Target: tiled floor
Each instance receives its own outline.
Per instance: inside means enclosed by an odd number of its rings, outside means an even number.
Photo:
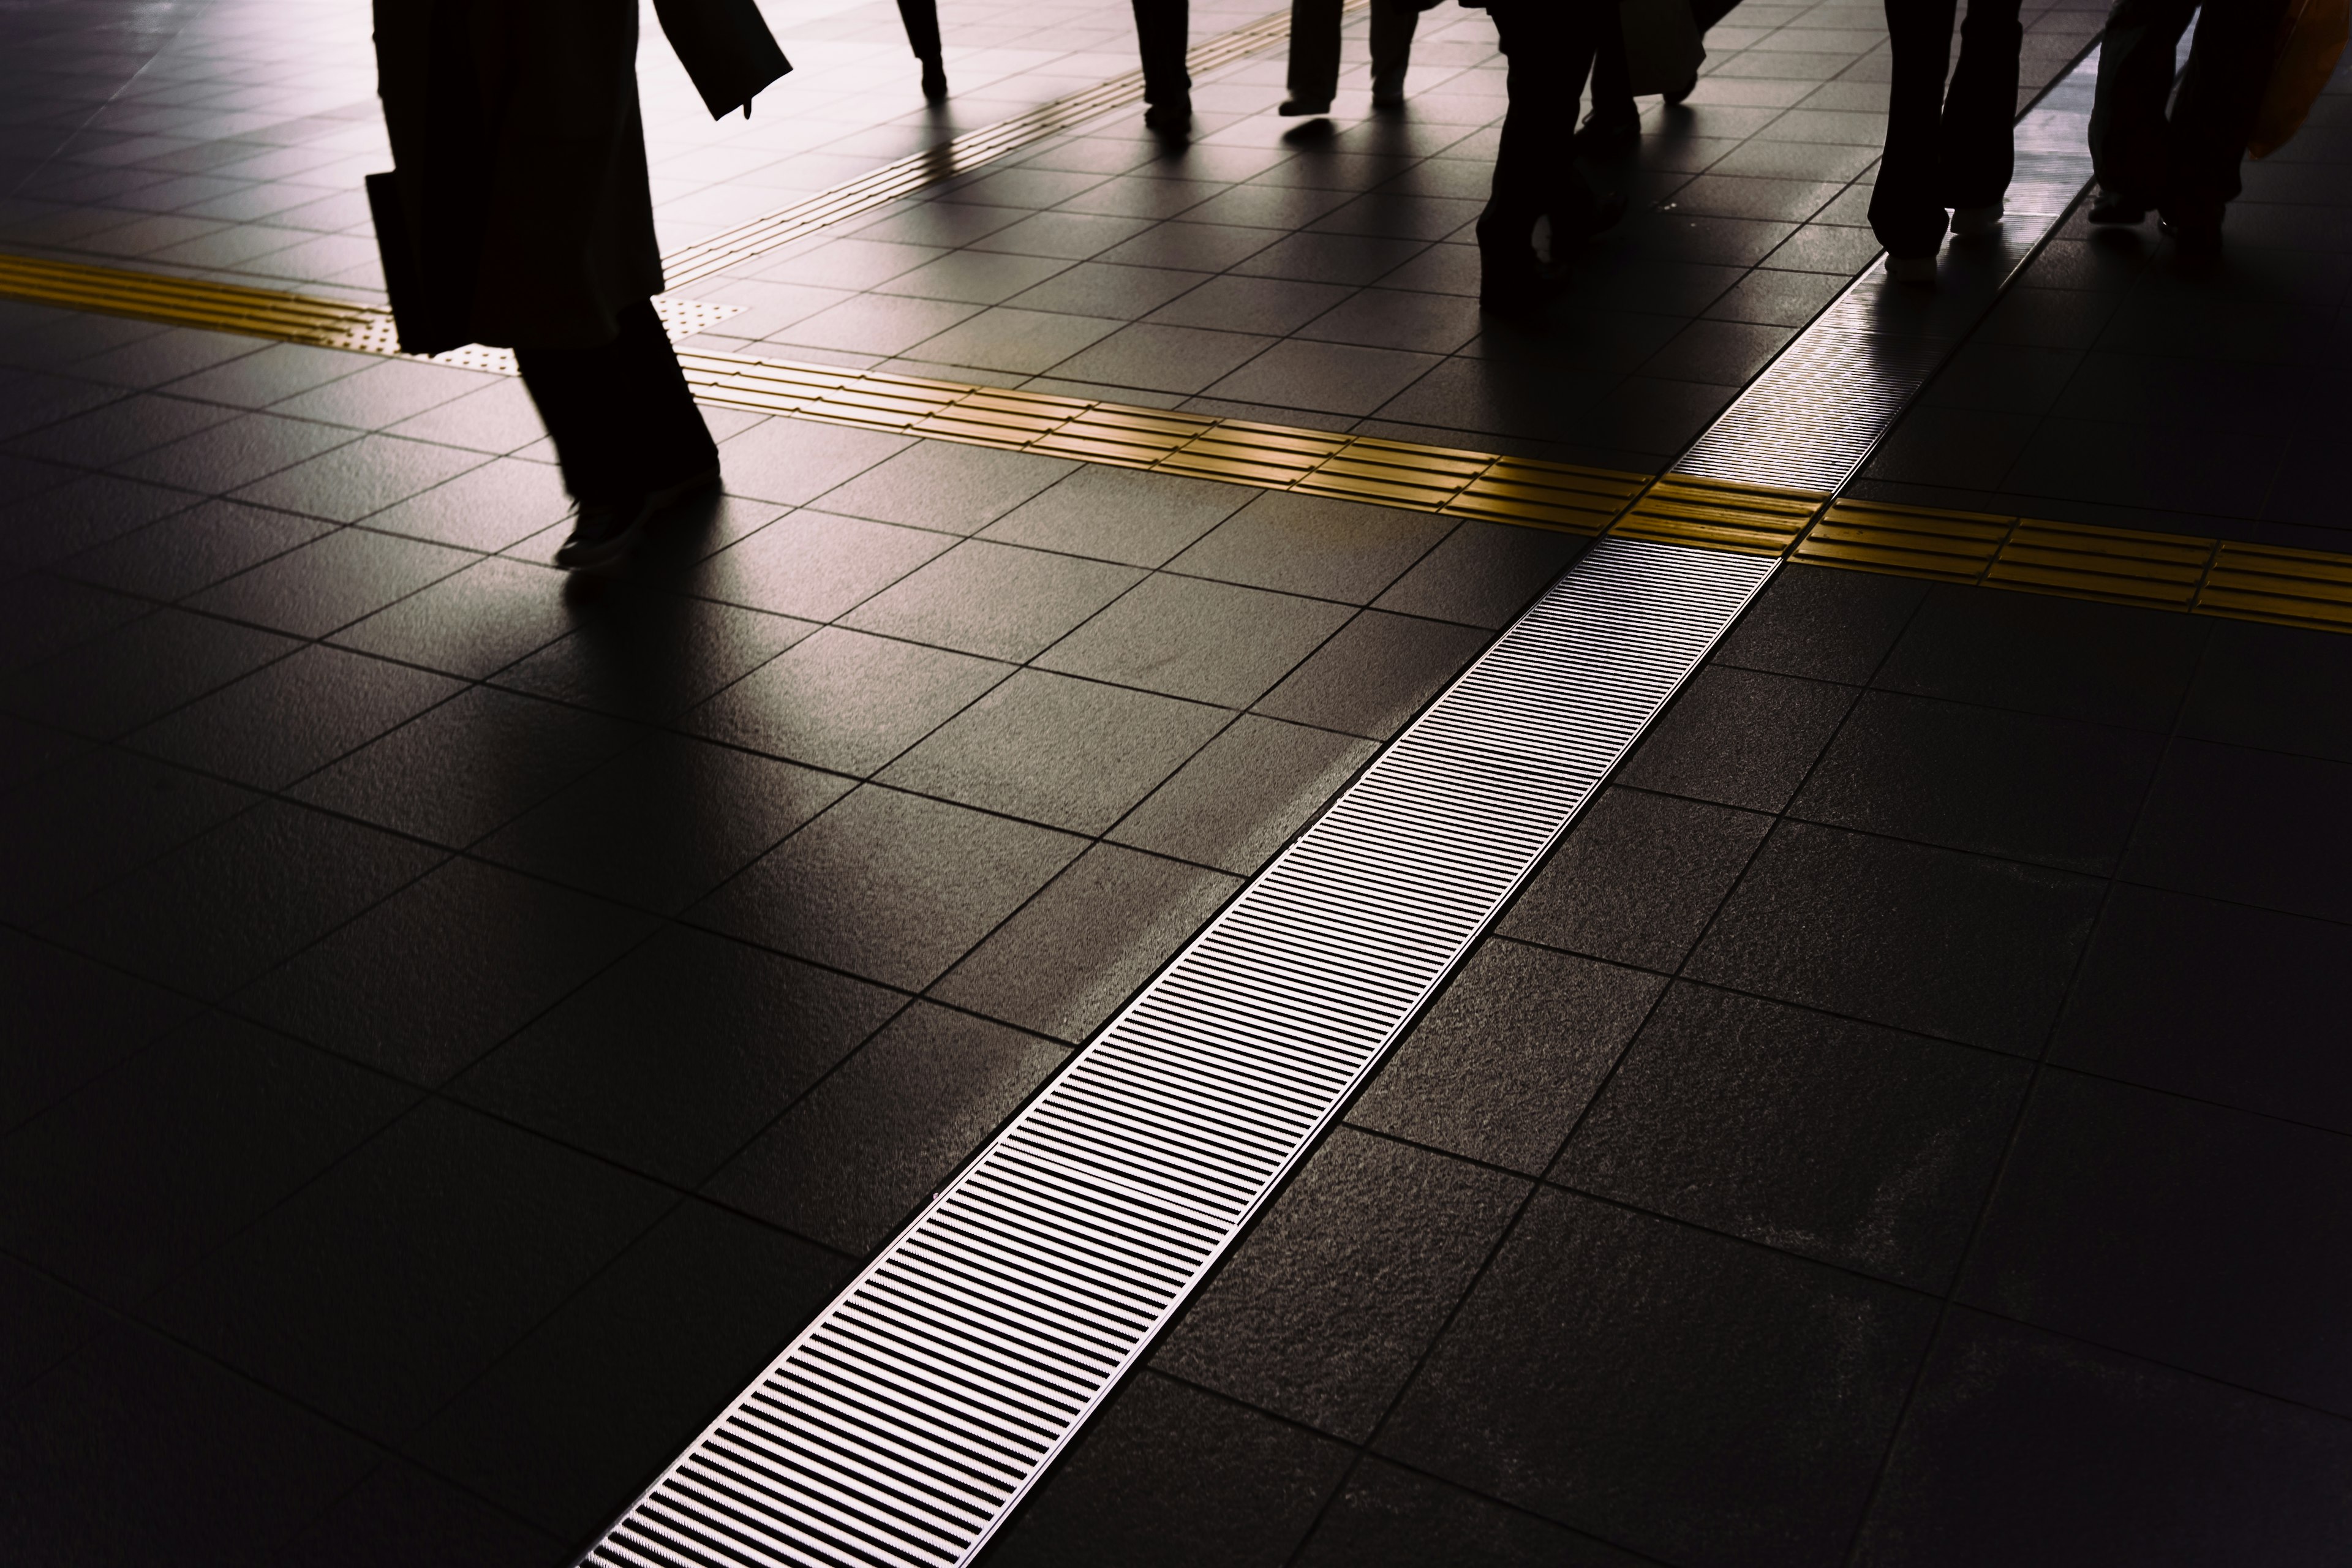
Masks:
[[[546,566],[565,505],[520,385],[472,372],[8,305],[0,318],[0,1559],[28,1563],[556,1563],[578,1550],[965,1156],[1571,557],[1567,536],[712,410],[730,494],[663,535],[626,581],[563,580]],[[2352,642],[2101,605],[1790,570],[1741,624],[1311,1162],[996,1548],[994,1563],[2336,1563],[2352,1535],[2341,1298],[2351,1103],[2331,982],[2347,960]],[[1500,103],[1485,22],[1430,12],[1407,116],[1285,132],[1275,56],[1204,82],[1201,138],[1170,154],[1106,123],[702,285],[750,350],[1656,468],[1870,255],[1861,221],[1885,57],[1874,11],[1753,3],[1732,14],[1688,112],[1654,115],[1630,182],[1643,199],[1540,336],[1481,331],[1465,243]],[[2311,542],[2344,521],[2320,468],[2336,372],[2336,97],[2257,184],[2218,279],[2068,231],[1890,443],[1864,488],[1917,500]],[[13,15],[3,247],[365,294],[373,279],[349,187],[382,158],[359,14],[281,1],[133,9],[84,0]],[[773,113],[711,128],[657,43],[644,57],[666,239],[684,241],[1132,65],[1120,6],[980,7],[946,7],[956,104],[923,112],[889,6],[775,5],[797,73]],[[2084,407],[2273,467],[2209,511],[2063,423]],[[2036,13],[2029,80],[2074,58],[2096,11]],[[2300,402],[2223,360],[2302,364]],[[1989,404],[2042,468],[1971,430]],[[1196,35],[1256,14],[1196,5]]]

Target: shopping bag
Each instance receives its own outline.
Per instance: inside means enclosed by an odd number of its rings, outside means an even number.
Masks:
[[[2286,143],[2297,132],[2334,71],[2347,42],[2347,25],[2352,23],[2352,5],[2346,0],[2290,0],[2281,26],[2275,62],[2248,142],[2248,151],[2259,160]]]
[[[468,342],[459,312],[451,308],[426,271],[396,174],[384,173],[366,175],[363,182],[377,240],[382,268],[398,342],[403,353],[430,355],[455,349]]]
[[[1700,35],[1688,0],[1621,0],[1621,18],[1632,93],[1636,96],[1687,91],[1705,56]]]
[[[793,69],[767,26],[755,0],[654,0],[658,22],[715,121],[740,107],[748,118],[753,96]]]

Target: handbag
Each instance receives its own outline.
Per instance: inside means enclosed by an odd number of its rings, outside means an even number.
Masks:
[[[1633,96],[1686,94],[1705,57],[1701,37],[1688,0],[1621,0],[1620,16]]]
[[[655,10],[663,31],[715,121],[740,107],[748,119],[753,96],[793,69],[767,26],[755,0],[655,0]]]
[[[2247,150],[2259,160],[2285,144],[2298,131],[2331,77],[2346,47],[2352,9],[2346,0],[2291,0],[2282,19],[2274,64],[2248,140]]]

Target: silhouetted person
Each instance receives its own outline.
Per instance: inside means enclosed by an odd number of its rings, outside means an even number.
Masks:
[[[1188,0],[1131,0],[1145,82],[1146,126],[1156,132],[1175,135],[1188,130],[1191,122],[1190,78],[1186,59],[1189,38]]]
[[[921,91],[928,101],[939,102],[950,96],[944,69],[941,37],[937,12],[937,0],[898,0],[898,6],[912,52],[922,66]]]
[[[2106,19],[2089,137],[2101,193],[2089,216],[2093,224],[2137,224],[2154,207],[2185,255],[2208,256],[2219,252],[2224,207],[2242,192],[2240,171],[2245,147],[2271,76],[2284,0],[2117,0]],[[2198,13],[2188,66],[2173,96],[2176,47],[2194,9]]]
[[[1278,110],[1285,116],[1321,115],[1329,112],[1338,89],[1343,0],[1292,0],[1287,79],[1288,97]],[[1442,0],[1371,0],[1370,38],[1372,69],[1372,102],[1375,108],[1396,108],[1404,102],[1404,83],[1420,13]]]
[[[655,229],[635,70],[638,22],[636,0],[475,0],[462,6],[425,0],[374,0],[379,89],[397,170],[370,185],[404,347],[432,353],[470,342],[512,347],[525,384],[546,425],[579,515],[556,561],[568,568],[606,565],[625,554],[646,522],[677,500],[718,483],[718,453],[650,300],[665,288]],[[790,68],[750,0],[656,0],[662,25],[715,117],[730,111]]]
[[[1559,290],[1557,274],[1545,268],[1533,247],[1537,219],[1549,216],[1555,258],[1572,243],[1611,226],[1624,211],[1622,195],[1598,191],[1577,161],[1574,145],[1577,112],[1599,35],[1601,0],[1462,0],[1465,5],[1488,10],[1507,63],[1507,106],[1496,161],[1490,199],[1476,226],[1482,268],[1481,308],[1506,315],[1530,312]]]
[[[1639,137],[1639,111],[1633,89],[1620,6],[1612,1],[1601,6],[1601,27],[1592,73],[1592,109],[1584,124],[1584,138],[1596,151],[1615,153],[1629,149]],[[1738,0],[1700,0],[1691,6],[1694,23],[1701,37],[1736,7]],[[1668,103],[1682,103],[1697,86],[1696,67],[1688,81],[1667,89],[1663,95]]]
[[[1956,0],[1884,0],[1893,54],[1887,130],[1868,219],[1887,257],[1887,271],[1900,281],[1932,282],[1947,225],[1958,235],[1984,233],[1998,224],[2013,167],[2013,134],[2022,38],[2019,0],[1968,0],[1958,69],[1951,69],[1949,51]]]

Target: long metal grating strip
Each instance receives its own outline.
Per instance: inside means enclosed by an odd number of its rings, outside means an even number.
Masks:
[[[1599,542],[1138,997],[745,1393],[588,1555],[609,1568],[730,1564],[951,1565],[968,1560],[1187,1296],[1776,565],[1772,559],[1609,538]]]

